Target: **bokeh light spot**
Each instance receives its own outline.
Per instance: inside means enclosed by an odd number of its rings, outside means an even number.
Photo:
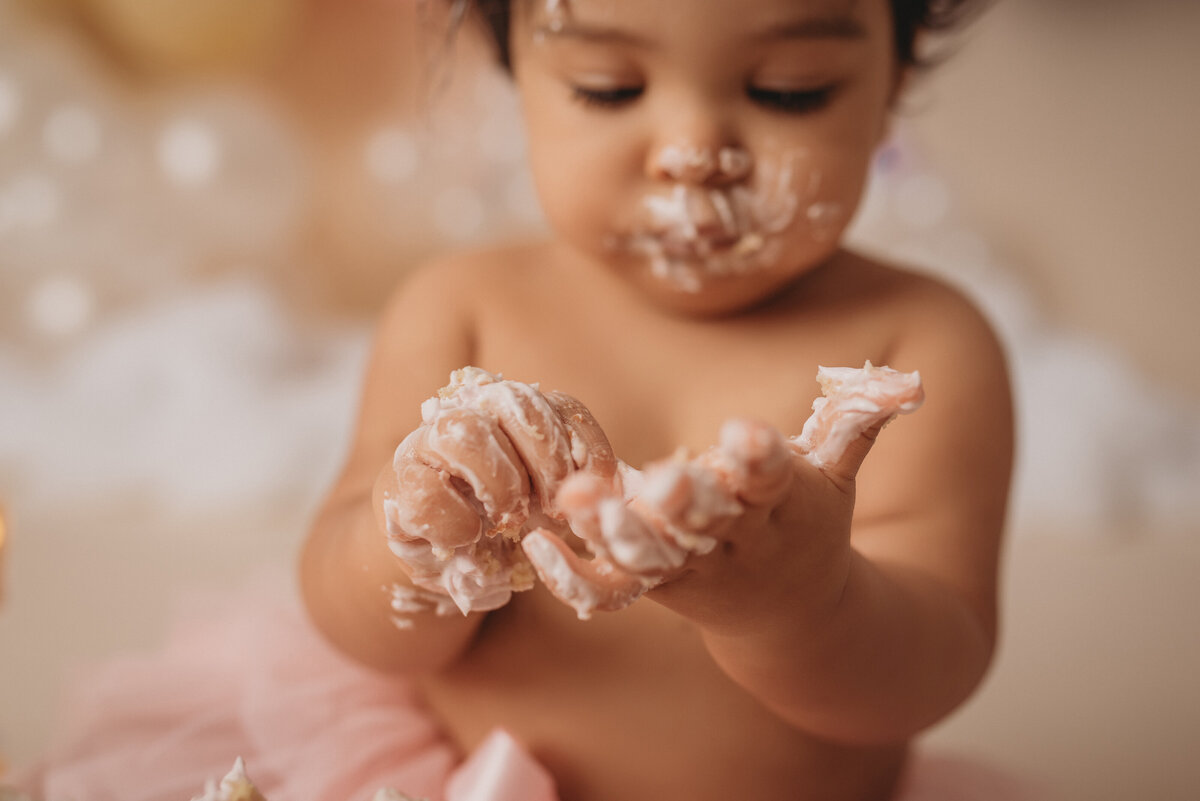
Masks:
[[[90,289],[76,278],[60,276],[45,279],[33,289],[28,300],[27,314],[32,327],[41,334],[59,337],[68,336],[79,332],[91,319],[94,307],[94,298]]]
[[[419,163],[419,150],[411,135],[397,128],[385,128],[374,133],[368,140],[364,156],[366,168],[369,174],[381,183],[399,183],[409,178],[415,173]]]
[[[196,187],[211,182],[220,166],[222,153],[219,138],[210,126],[191,120],[181,119],[170,123],[164,130],[158,142],[158,156],[160,167],[172,182],[185,187]]]

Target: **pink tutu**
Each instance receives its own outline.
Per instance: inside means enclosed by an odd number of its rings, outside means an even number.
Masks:
[[[43,801],[186,801],[198,795],[208,781],[225,775],[238,756],[244,759],[250,777],[269,801],[368,801],[382,787],[433,801],[557,801],[552,778],[510,737],[498,729],[464,762],[408,681],[364,669],[340,655],[317,634],[288,593],[261,589],[233,598],[211,599],[181,622],[161,652],[109,661],[79,682],[68,699],[69,718],[45,759],[18,784],[22,790]],[[1029,798],[1007,777],[970,762],[917,755],[897,801],[1014,801]]]
[[[259,590],[234,599],[206,599],[203,610],[186,616],[159,653],[110,661],[80,680],[67,699],[69,717],[45,758],[19,784],[24,791],[44,801],[186,801],[199,793],[208,780],[225,775],[237,756],[242,757],[253,780],[270,801],[366,801],[383,786],[433,800],[555,801],[549,775],[503,733],[493,734],[466,764],[443,734],[409,682],[366,670],[343,657],[321,639],[286,593]]]

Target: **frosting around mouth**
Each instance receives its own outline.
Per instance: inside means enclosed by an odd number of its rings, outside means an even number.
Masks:
[[[672,184],[669,194],[648,194],[641,202],[637,219],[624,233],[611,236],[606,244],[610,250],[627,252],[647,259],[653,277],[684,292],[699,292],[707,280],[745,275],[769,269],[778,261],[783,249],[782,235],[798,222],[804,226],[813,242],[829,242],[846,215],[840,203],[820,197],[820,172],[811,169],[800,174],[796,165],[806,154],[802,151],[793,151],[758,165],[750,182],[714,187],[680,181]],[[686,166],[706,163],[702,153],[682,152],[671,155]],[[715,162],[720,161],[719,154],[710,157]]]

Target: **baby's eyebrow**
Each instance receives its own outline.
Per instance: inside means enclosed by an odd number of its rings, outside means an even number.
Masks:
[[[556,20],[553,24],[539,25],[533,32],[536,37],[551,40],[571,39],[588,42],[631,45],[646,49],[653,48],[653,42],[633,32],[616,28]]]
[[[840,39],[859,39],[866,38],[868,33],[864,25],[852,16],[836,15],[838,16],[811,16],[793,20],[788,20],[767,26],[755,37],[760,40],[781,39],[829,38]]]

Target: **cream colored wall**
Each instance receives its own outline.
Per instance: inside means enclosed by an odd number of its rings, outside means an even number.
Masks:
[[[909,96],[911,126],[984,234],[1006,257],[1003,262],[1026,277],[1058,321],[1096,334],[1131,357],[1144,372],[1194,400],[1200,400],[1200,330],[1194,308],[1200,297],[1200,49],[1200,3],[1188,0],[1000,0],[965,36],[962,48]]]

